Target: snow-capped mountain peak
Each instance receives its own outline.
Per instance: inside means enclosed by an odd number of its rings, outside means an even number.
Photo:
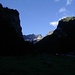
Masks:
[[[28,41],[32,42],[32,40],[34,44],[35,43],[41,40],[43,37],[41,34],[36,35],[34,34],[28,34],[30,35],[25,35],[23,36],[25,41]]]

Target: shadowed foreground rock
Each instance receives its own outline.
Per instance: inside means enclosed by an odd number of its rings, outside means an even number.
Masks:
[[[35,48],[37,48],[37,52],[44,53],[68,53],[74,51],[75,51],[75,17],[67,17],[65,18],[60,20],[58,25],[56,29],[55,30],[52,35],[49,35],[43,38],[42,40],[35,44]]]
[[[29,53],[28,49],[29,50],[30,50],[31,53],[32,46],[33,45],[29,42],[24,41],[22,33],[22,29],[20,25],[19,12],[16,10],[10,9],[6,7],[5,9],[0,3],[0,55],[23,55]]]

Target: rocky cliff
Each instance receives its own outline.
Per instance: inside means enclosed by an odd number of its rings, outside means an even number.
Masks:
[[[35,47],[37,47],[38,51],[42,53],[42,52],[47,53],[45,52],[50,53],[67,53],[71,52],[75,50],[75,17],[67,17],[65,18],[60,20],[58,25],[56,29],[54,30],[53,34],[47,36],[42,39],[42,40],[35,44]]]
[[[4,27],[6,31],[6,28],[8,26],[13,28],[18,36],[21,37],[22,37],[22,32],[21,31],[22,29],[20,25],[19,12],[16,10],[10,9],[6,7],[4,9],[0,3],[0,20],[3,20],[1,21],[3,26],[6,22],[7,26],[6,24]],[[4,31],[4,33],[5,33],[5,32]],[[6,26],[6,27],[5,27],[5,26]]]
[[[24,41],[22,33],[22,29],[20,25],[19,12],[17,10],[6,8],[8,7],[3,7],[0,3],[0,55],[21,55],[25,53],[27,49],[28,51],[28,48],[29,50],[28,45],[31,49],[30,45],[32,45],[28,42]]]
[[[58,31],[58,33],[60,36],[60,46],[62,51],[68,51],[66,52],[70,51],[74,51],[75,49],[75,17],[73,16],[71,17],[67,17],[63,19],[60,20],[58,25],[56,31]]]

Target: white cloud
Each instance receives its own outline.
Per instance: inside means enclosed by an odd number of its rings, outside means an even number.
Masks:
[[[59,13],[66,12],[66,8],[64,7],[62,7],[59,11]]]
[[[72,1],[73,0],[67,0],[66,6],[67,5],[71,5]]]
[[[51,24],[54,28],[55,27],[58,25],[58,21],[57,21],[50,22],[50,26]]]
[[[54,0],[55,2],[59,2],[61,0]]]
[[[60,20],[67,17],[68,16],[64,16],[60,18],[56,21],[55,21],[50,22],[50,25],[54,26],[52,27],[57,27],[57,26],[59,22],[59,20]]]

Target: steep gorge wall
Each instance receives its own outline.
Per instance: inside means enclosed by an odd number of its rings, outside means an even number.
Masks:
[[[22,32],[21,31],[22,29],[20,25],[19,12],[16,10],[10,9],[6,7],[5,9],[1,4],[0,6],[0,24],[1,22],[0,26],[1,25],[4,27],[1,29],[6,30],[7,30],[7,27],[10,27],[14,29],[16,33],[19,37],[22,37]],[[5,24],[6,24],[6,25],[5,26]],[[5,32],[4,31],[4,33],[5,33]]]
[[[6,8],[8,7],[3,7],[0,3],[0,55],[23,55],[24,54],[29,50],[27,49],[31,50],[31,43],[24,41],[24,39],[22,33],[22,29],[20,25],[19,12],[17,10]]]
[[[40,51],[38,52],[45,53],[69,53],[75,51],[75,17],[71,16],[73,17],[67,17],[63,19],[60,20],[58,25],[56,29],[54,30],[53,34],[47,36],[42,39],[42,40],[35,44],[35,45],[38,50],[37,52]]]

